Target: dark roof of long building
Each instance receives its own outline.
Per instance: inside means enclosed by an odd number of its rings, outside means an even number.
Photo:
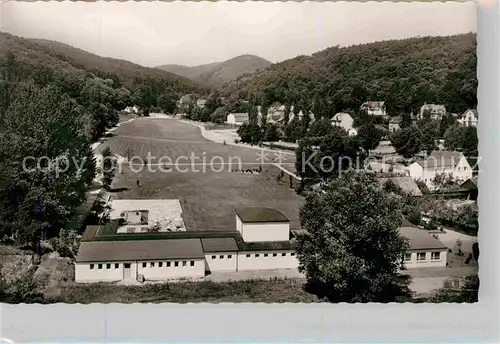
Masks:
[[[235,210],[240,219],[244,222],[289,222],[289,219],[279,211],[275,209],[271,208],[257,207],[250,207],[246,208],[240,208]]]
[[[447,249],[447,247],[437,239],[435,238],[425,230],[413,227],[400,227],[400,234],[409,240],[410,250],[425,250],[434,249],[438,250]]]
[[[238,251],[238,247],[234,238],[230,237],[223,238],[205,238],[200,240],[202,244],[204,252],[227,252]]]
[[[126,241],[111,241],[89,242],[81,242],[75,262],[101,262],[124,261],[147,260],[174,259],[199,259],[204,258],[204,254],[200,239],[174,239],[170,240],[148,240]]]
[[[236,231],[194,231],[172,232],[148,233],[119,233],[113,232],[111,227],[101,226],[88,226],[82,238],[80,248],[84,246],[91,247],[83,244],[119,242],[144,242],[159,241],[157,242],[168,241],[175,242],[187,240],[199,240],[202,244],[203,251],[207,252],[211,249],[219,249],[222,251],[233,251],[233,241],[235,242],[237,251],[281,250],[287,250],[291,249],[292,245],[291,241],[245,243],[242,238],[240,232]],[[109,231],[102,230],[107,227]],[[105,248],[108,246],[98,246]]]

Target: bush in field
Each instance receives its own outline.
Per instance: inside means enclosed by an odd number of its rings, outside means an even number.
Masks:
[[[35,268],[31,268],[21,273],[19,277],[8,282],[1,274],[1,264],[0,266],[0,302],[13,303],[11,304],[28,303],[38,303],[43,302],[43,295],[40,291],[39,286],[34,277]]]
[[[59,235],[53,242],[54,248],[62,257],[66,257],[73,258],[75,257],[78,250],[79,244],[79,238],[76,232],[72,230],[62,229]]]

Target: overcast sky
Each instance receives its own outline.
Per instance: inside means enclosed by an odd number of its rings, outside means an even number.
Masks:
[[[172,3],[156,2],[99,2],[93,3],[64,1],[60,2],[4,2],[1,20],[1,30],[25,37],[35,37],[60,41],[99,55],[125,59],[146,66],[169,64],[195,65],[221,61],[243,54],[256,54],[273,62],[277,62],[302,54],[310,54],[335,45],[343,46],[390,39],[423,36],[449,35],[476,31],[476,11],[474,2],[461,3],[457,2],[404,3],[378,2],[360,3],[266,2],[220,2],[214,3],[176,2]]]

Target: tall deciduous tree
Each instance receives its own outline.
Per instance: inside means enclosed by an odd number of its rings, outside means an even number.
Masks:
[[[404,128],[401,130],[391,134],[390,139],[392,144],[396,150],[396,152],[406,158],[411,158],[417,153],[421,151],[423,143],[422,142],[422,135],[419,129],[415,126],[410,126]]]
[[[406,240],[400,236],[398,229],[401,222],[399,207],[395,199],[384,191],[371,174],[349,172],[332,182],[322,190],[307,195],[305,206],[300,211],[301,226],[306,232],[298,236],[296,243],[297,256],[299,260],[299,270],[305,273],[309,289],[321,297],[325,297],[332,302],[392,302],[411,295],[407,283],[399,273],[403,255],[408,247]]]
[[[361,126],[358,131],[358,138],[362,148],[368,151],[375,149],[378,145],[383,135],[382,130],[376,127],[373,123],[369,122]]]
[[[102,153],[103,161],[102,167],[103,171],[102,179],[102,183],[104,187],[109,189],[111,186],[115,171],[114,169],[114,165],[113,156],[111,151],[109,147],[107,146],[103,151]]]
[[[270,142],[274,142],[279,140],[279,134],[277,125],[274,123],[269,123],[271,124],[267,124],[265,132],[263,138],[264,141]]]
[[[319,120],[312,123],[308,133],[308,136],[315,137],[320,137],[328,135],[332,130],[332,126],[330,120],[326,118],[323,118]]]
[[[33,83],[19,84],[16,95],[4,115],[4,126],[0,131],[0,147],[3,169],[10,172],[5,186],[17,192],[16,198],[10,198],[17,211],[4,213],[0,208],[0,222],[7,221],[21,244],[34,244],[42,228],[48,228],[49,233],[58,234],[58,230],[66,223],[73,210],[84,201],[86,185],[93,179],[95,172],[95,164],[88,140],[81,127],[78,106],[75,101],[60,93],[56,87],[50,86],[39,88]],[[36,166],[36,159],[40,159],[40,166]]]
[[[444,143],[447,149],[452,150],[462,150],[466,156],[476,156],[478,151],[478,142],[477,129],[474,127],[460,127],[457,125],[453,125],[446,130],[444,137]]]

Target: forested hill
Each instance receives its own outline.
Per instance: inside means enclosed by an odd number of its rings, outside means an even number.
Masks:
[[[45,77],[64,74],[71,79],[82,79],[90,73],[104,79],[113,79],[116,88],[123,86],[133,92],[139,87],[146,85],[152,88],[153,93],[159,93],[167,90],[181,95],[194,90],[195,86],[189,79],[157,69],[144,67],[124,60],[102,57],[62,43],[43,39],[26,39],[6,33],[0,32],[0,55],[10,53],[14,55],[18,64],[17,68],[22,78],[37,77]]]
[[[157,68],[177,74],[189,78],[198,84],[210,88],[216,88],[221,86],[226,82],[234,80],[242,75],[252,73],[259,70],[263,70],[269,66],[271,62],[258,56],[248,54],[246,55],[241,55],[222,62],[190,67],[179,65],[166,65],[157,67]]]
[[[275,64],[264,70],[238,79],[225,85],[222,90],[223,95],[245,98],[254,94],[262,104],[270,104],[276,101],[283,103],[296,104],[307,107],[320,103],[331,112],[358,108],[365,100],[385,101],[389,114],[397,114],[403,112],[417,111],[423,103],[443,103],[450,112],[460,112],[477,104],[476,91],[477,86],[476,69],[476,35],[471,33],[445,37],[427,37],[385,41],[341,48],[332,47],[309,56],[301,56]]]
[[[105,131],[118,123],[120,111],[131,105],[137,105],[145,115],[153,111],[175,112],[176,102],[182,95],[197,90],[190,80],[159,70],[143,67],[125,61],[100,57],[60,43],[40,40],[25,39],[0,32],[0,241],[5,239],[12,240],[22,247],[27,245],[36,251],[41,238],[57,240],[54,247],[67,247],[66,254],[73,257],[75,251],[69,243],[75,243],[76,235],[85,226],[85,217],[79,216],[77,209],[85,201],[87,188],[92,183],[98,167],[90,144],[101,138]],[[38,165],[25,166],[26,156],[41,159]],[[59,169],[65,160],[67,168],[62,174]],[[110,186],[110,176],[102,179],[106,186]]]

